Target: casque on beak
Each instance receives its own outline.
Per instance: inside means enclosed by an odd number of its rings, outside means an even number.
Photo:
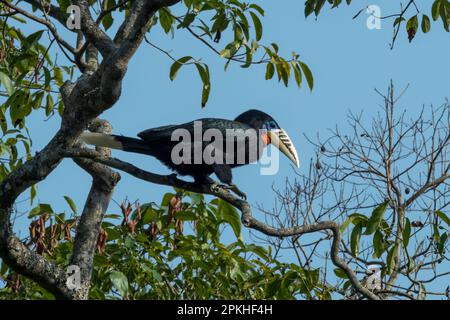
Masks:
[[[299,168],[299,158],[295,147],[287,133],[282,129],[272,129],[266,133],[270,139],[270,143],[276,147],[284,154]]]

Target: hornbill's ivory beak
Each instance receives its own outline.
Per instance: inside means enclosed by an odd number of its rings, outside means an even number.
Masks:
[[[283,153],[299,168],[299,158],[295,147],[287,133],[282,129],[275,129],[267,132],[270,139],[270,143],[276,147]]]

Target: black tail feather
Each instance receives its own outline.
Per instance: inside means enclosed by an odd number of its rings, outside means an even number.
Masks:
[[[115,135],[113,135],[113,138],[117,141],[119,141],[122,145],[122,150],[129,152],[139,153],[146,154],[151,154],[150,149],[147,143],[144,141],[140,139],[123,136]]]

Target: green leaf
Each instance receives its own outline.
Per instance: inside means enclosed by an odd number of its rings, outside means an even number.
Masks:
[[[187,194],[191,200],[193,206],[194,205],[198,205],[202,203],[204,199],[204,196],[202,194],[193,192],[192,192],[187,193]]]
[[[281,283],[282,283],[281,279],[277,278],[276,278],[272,280],[268,283],[268,284],[265,291],[266,299],[275,296],[281,288]]]
[[[440,235],[438,227],[436,224],[433,224],[433,235],[436,242],[437,243],[439,243],[440,239]]]
[[[271,45],[273,48],[275,53],[278,53],[279,49],[279,46],[275,43],[271,43]]]
[[[340,278],[343,279],[348,279],[348,277],[346,273],[341,269],[339,268],[335,268],[334,271],[335,275]]]
[[[332,8],[334,8],[338,7],[342,0],[333,0],[333,3]]]
[[[122,272],[118,271],[112,271],[109,276],[111,281],[113,285],[121,294],[123,297],[129,290],[128,280],[127,278]]]
[[[245,15],[240,11],[236,11],[236,13],[239,17],[240,18],[240,22],[238,22],[238,24],[242,30],[242,31],[244,34],[247,41],[249,41],[250,36],[249,33],[249,24],[247,19]],[[237,26],[236,24],[235,27]]]
[[[385,249],[384,245],[383,236],[379,229],[377,230],[374,235],[373,239],[374,253],[374,257],[377,258],[381,257]]]
[[[217,205],[217,211],[216,213],[219,219],[228,223],[232,228],[235,235],[238,239],[242,240],[241,227],[241,222],[239,213],[237,211],[232,205],[225,201],[220,199],[216,199],[210,202]]]
[[[184,221],[193,221],[197,220],[197,216],[194,212],[186,211],[179,211],[181,212],[177,212],[175,216],[176,218],[176,219]]]
[[[161,202],[161,207],[164,207],[169,205],[170,201],[170,200],[176,195],[172,193],[166,193],[163,197],[163,198]]]
[[[291,299],[293,298],[291,293],[290,292],[289,287],[297,281],[299,277],[298,273],[293,271],[289,271],[288,273],[283,276],[279,292],[277,297],[279,297],[285,299]],[[281,294],[282,296],[279,295]]]
[[[339,229],[342,234],[350,224],[355,218],[355,216],[354,215],[350,215],[342,224]]]
[[[397,17],[394,21],[393,25],[394,27],[399,24],[403,21],[405,21],[405,18],[403,17]]]
[[[343,290],[346,291],[351,287],[352,287],[352,284],[350,280],[346,281],[343,285]]]
[[[33,109],[37,110],[38,109],[41,107],[42,100],[44,95],[44,91],[38,91],[34,96],[33,105]]]
[[[113,18],[111,13],[108,13],[102,20],[102,24],[105,30],[108,30],[111,26],[113,23]]]
[[[435,214],[449,226],[450,226],[450,218],[443,212],[438,210],[438,211],[435,212]]]
[[[380,205],[376,208],[374,210],[367,224],[366,230],[364,234],[367,235],[373,234],[377,229],[384,216],[388,203],[388,201],[386,201]]]
[[[112,241],[120,238],[121,236],[121,234],[119,230],[116,230],[119,228],[104,228],[107,233],[108,237],[107,238],[108,241]]]
[[[245,44],[246,50],[246,62],[242,65],[240,66],[243,68],[247,68],[251,66],[252,60],[252,52],[251,48],[246,45]]]
[[[48,92],[50,92],[51,86],[50,88],[50,83],[52,79],[50,71],[47,67],[44,66],[43,68],[44,72],[44,78],[45,90]]]
[[[162,282],[163,280],[163,279],[160,273],[159,274],[156,270],[152,270],[152,274],[155,281],[156,280],[158,282]]]
[[[190,9],[194,1],[195,0],[184,0],[185,4],[188,9]]]
[[[280,58],[278,62],[276,64],[276,69],[279,81],[281,79],[286,87],[288,86],[289,77],[288,72],[285,67],[284,63],[285,61]]]
[[[418,28],[418,19],[417,15],[414,15],[408,20],[406,26],[406,30],[409,31],[411,29],[415,31],[413,32],[416,32]]]
[[[28,218],[32,218],[39,215],[47,213],[48,214],[50,214],[54,212],[52,208],[49,204],[45,204],[44,203],[40,204],[31,210],[28,215]]]
[[[450,2],[446,1],[443,1],[440,7],[440,15],[444,25],[445,30],[448,32],[450,31],[449,29],[450,15]]]
[[[209,81],[209,73],[207,72],[206,65],[204,68],[201,64],[197,63],[196,62],[196,66],[198,70],[200,76],[203,83],[208,83]]]
[[[64,198],[68,204],[74,214],[78,213],[77,212],[77,209],[75,204],[73,200],[68,196],[64,196]]]
[[[246,250],[254,253],[263,259],[266,260],[270,259],[270,255],[268,251],[264,248],[260,246],[252,244],[249,244],[245,246],[245,248]]]
[[[395,260],[394,258],[396,254],[398,247],[398,245],[394,245],[389,252],[387,256],[387,270],[388,274],[391,274],[395,266]]]
[[[264,10],[259,6],[255,4],[250,4],[250,6],[249,7],[255,10],[262,16],[264,16]]]
[[[432,6],[432,17],[435,22],[439,17],[439,14],[440,10],[441,0],[435,0],[435,1]]]
[[[243,41],[243,29],[238,25],[236,25],[234,29],[234,38],[235,42],[239,42],[239,43]]]
[[[268,80],[272,79],[272,78],[274,74],[275,69],[273,63],[269,62],[268,62],[266,66],[266,70],[265,79]]]
[[[24,41],[25,47],[28,48],[29,48],[37,44],[42,35],[44,31],[45,30],[40,30],[38,31],[37,31],[28,36]]]
[[[179,70],[184,64],[192,59],[194,59],[190,56],[186,56],[179,59],[173,63],[170,69],[170,72],[169,77],[172,82],[175,78]]]
[[[54,103],[53,98],[51,94],[47,94],[46,99],[45,115],[48,116],[50,116],[53,110]]]
[[[9,269],[5,262],[1,261],[0,274],[0,275],[4,276],[8,270]]]
[[[421,28],[423,33],[428,33],[430,30],[430,20],[428,16],[424,14],[422,18]]]
[[[152,206],[147,204],[148,205],[145,205],[141,206],[142,218],[142,222],[144,225],[149,223],[155,221],[158,216],[158,215],[157,211],[152,208]]]
[[[8,75],[0,71],[0,82],[4,87],[9,96],[11,96],[12,95],[14,91],[12,82]]]
[[[351,241],[350,245],[352,254],[356,257],[357,255],[358,257],[359,249],[359,243],[362,232],[362,226],[361,224],[357,224],[353,229],[351,235]]]
[[[33,184],[30,189],[30,205],[32,205],[35,198],[36,198],[37,192],[37,185],[35,184]]]
[[[58,104],[58,113],[62,118],[64,111],[64,109],[65,107],[62,99],[61,99]]]
[[[305,1],[305,6],[304,13],[305,17],[308,17],[314,10],[314,5],[310,2],[312,1],[307,1],[306,3]]]
[[[221,57],[228,59],[232,58],[236,53],[240,47],[240,43],[235,41],[233,41],[225,46],[225,47],[220,53]]]
[[[259,41],[262,37],[263,28],[260,20],[256,14],[252,12],[250,12],[251,17],[253,21],[255,28],[256,40]]]
[[[294,76],[298,87],[300,88],[302,83],[302,74],[299,65],[296,63],[292,62],[292,67],[294,71]]]
[[[303,62],[299,62],[299,63],[307,81],[309,87],[311,91],[313,90],[314,82],[313,76],[311,71],[308,66],[304,63]]]
[[[191,23],[195,20],[196,14],[192,13],[188,13],[184,18],[182,22],[180,23],[179,27],[184,28],[188,27]]]
[[[440,238],[437,248],[438,246],[438,251],[442,256],[445,252],[445,250],[446,246],[445,245],[448,239],[448,236],[446,232],[444,232],[440,237]]]
[[[167,8],[163,8],[159,10],[159,17],[160,23],[165,33],[169,33],[171,29],[172,25],[172,24],[174,20]]]
[[[409,219],[407,218],[406,217],[405,227],[404,225],[403,236],[402,234],[404,248],[406,249],[409,243],[410,238],[411,234],[411,224]]]
[[[57,0],[57,4],[58,3],[60,8],[62,12],[66,12],[66,11],[68,7],[71,3],[70,4],[70,0]]]
[[[315,3],[314,12],[316,16],[318,16],[322,8],[325,3],[325,0],[316,0]]]
[[[201,79],[203,83],[202,92],[201,104],[202,108],[204,108],[209,98],[210,91],[211,87],[210,80],[209,69],[207,65],[202,66],[200,63],[196,63],[195,65],[197,69]]]

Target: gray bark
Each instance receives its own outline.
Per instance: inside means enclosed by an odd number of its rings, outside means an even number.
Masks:
[[[173,0],[134,0],[129,15],[123,22],[113,40],[98,27],[90,14],[86,0],[71,1],[81,8],[82,33],[87,42],[100,52],[103,59],[96,70],[89,69],[74,82],[67,81],[60,89],[65,107],[60,129],[46,146],[31,159],[9,174],[0,185],[0,257],[15,271],[32,279],[59,298],[75,299],[87,297],[88,285],[92,268],[92,261],[100,223],[103,214],[109,202],[113,188],[118,180],[118,176],[105,167],[88,161],[80,160],[79,164],[94,176],[93,182],[78,229],[72,262],[77,264],[82,271],[85,287],[79,290],[67,288],[67,277],[64,270],[54,265],[26,247],[12,232],[11,219],[12,208],[18,196],[28,188],[46,178],[59,164],[63,158],[63,150],[74,147],[80,133],[87,128],[88,124],[103,112],[114,105],[120,97],[122,81],[127,69],[127,65],[142,42],[151,18],[159,8],[180,2]],[[57,7],[52,6],[49,14],[63,24],[63,14]],[[70,50],[76,56],[80,52]],[[3,4],[12,5],[2,0]],[[33,0],[26,1],[32,4]]]

